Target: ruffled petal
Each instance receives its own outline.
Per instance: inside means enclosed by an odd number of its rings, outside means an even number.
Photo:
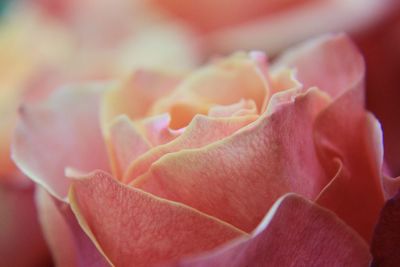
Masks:
[[[329,34],[306,42],[285,52],[282,56],[273,66],[278,67],[283,66],[288,67],[292,67],[296,69],[296,77],[305,89],[315,86],[328,93],[331,97],[336,98],[349,90],[355,88],[362,90],[360,86],[364,81],[365,67],[362,56],[351,40],[344,34]],[[363,105],[363,102],[358,103]]]
[[[228,266],[232,267],[253,266],[328,266],[368,266],[371,258],[367,245],[358,234],[340,220],[332,213],[294,194],[288,194],[277,201],[250,238],[244,238],[210,253],[191,259],[182,260],[178,263],[163,265],[173,267],[211,267]]]
[[[222,105],[234,104],[242,99],[251,99],[255,101],[259,113],[263,105],[264,101],[268,96],[268,86],[267,78],[260,66],[259,58],[254,58],[250,55],[242,53],[237,53],[226,59],[218,59],[206,66],[198,70],[191,75],[187,77],[171,95],[158,101],[152,109],[152,114],[171,113],[171,127],[175,129],[181,128],[187,126],[195,114],[207,114],[210,107],[217,104]],[[264,61],[263,64],[268,64]]]
[[[259,119],[228,138],[201,148],[184,150],[177,153],[170,153],[161,158],[153,164],[148,172],[136,179],[133,185],[158,196],[186,204],[199,210],[228,222],[237,227],[248,232],[254,229],[274,202],[283,194],[289,192],[297,192],[309,197],[315,197],[328,182],[315,152],[312,130],[314,120],[318,114],[329,102],[327,95],[314,88],[306,93],[293,98],[291,102],[286,104],[269,115],[264,115]]]
[[[323,112],[317,120],[315,128],[315,140],[318,153],[328,176],[334,177],[316,200],[319,204],[332,210],[343,220],[357,231],[369,242],[381,208],[384,201],[381,176],[383,157],[382,133],[378,122],[360,106],[355,105],[361,97],[359,91],[353,90],[343,95]]]
[[[99,108],[100,96],[103,88],[94,85],[81,88],[66,88],[58,91],[42,105],[24,106],[20,109],[20,120],[16,128],[12,151],[14,161],[24,174],[47,189],[58,198],[62,199],[66,197],[70,180],[65,179],[64,171],[67,166],[83,171],[90,171],[97,168],[105,170],[109,170],[107,154],[100,127]]]
[[[225,117],[240,116],[253,114],[257,114],[257,107],[254,101],[252,100],[248,100],[242,99],[238,102],[230,105],[217,105],[210,108],[208,112],[208,116],[213,117]]]
[[[140,175],[145,173],[150,168],[152,164],[163,156],[169,153],[177,152],[184,149],[189,149],[198,148],[220,140],[231,135],[245,126],[253,122],[258,117],[254,115],[231,118],[213,118],[201,115],[196,115],[190,124],[185,130],[183,134],[173,141],[167,144],[160,146],[158,146],[152,149],[130,165],[125,174],[124,181],[128,183],[132,181]]]
[[[59,267],[69,267],[73,266],[80,267],[103,267],[110,266],[105,259],[96,248],[92,242],[82,230],[72,212],[70,206],[55,199],[43,189],[38,187],[36,194],[36,204],[38,208],[39,216],[43,232],[52,254],[55,265]]]
[[[170,128],[171,116],[166,113],[155,116],[149,117],[135,123],[142,129],[144,134],[152,145],[153,146],[158,146],[169,142],[173,140],[177,137],[182,133],[181,129],[174,130]]]
[[[131,162],[144,153],[149,150],[151,146],[147,140],[134,125],[127,116],[122,115],[115,118],[109,126],[106,136],[106,141],[108,145],[110,156],[111,162],[113,169],[114,176],[118,178],[122,178],[122,176]]]
[[[244,235],[241,231],[223,222],[199,212],[189,207],[176,203],[160,199],[142,191],[119,184],[110,176],[103,172],[97,171],[81,179],[75,180],[69,195],[72,208],[83,229],[106,255],[115,266],[147,266],[167,260],[179,259],[183,256],[212,249],[236,237]]]

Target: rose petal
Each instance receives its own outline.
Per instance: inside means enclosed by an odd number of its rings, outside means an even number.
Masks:
[[[168,154],[153,164],[149,171],[134,182],[135,186],[158,196],[184,203],[199,210],[228,222],[248,232],[253,230],[277,198],[286,192],[297,192],[309,197],[316,197],[327,181],[315,152],[312,134],[312,128],[315,117],[327,104],[327,96],[315,88],[306,93],[294,98],[292,102],[287,104],[269,116],[266,115],[230,137],[202,148],[186,150]]]
[[[127,116],[122,115],[115,118],[109,126],[108,134],[106,138],[106,142],[108,143],[109,151],[114,174],[116,178],[121,178],[124,173],[131,162],[144,153],[149,150],[151,146],[145,137],[144,138]]]
[[[257,108],[255,102],[252,100],[248,100],[242,99],[238,102],[230,105],[217,105],[210,108],[208,112],[208,116],[213,117],[225,117],[240,116],[252,114],[257,114]]]
[[[383,157],[382,135],[379,123],[371,115],[366,113],[362,107],[355,105],[361,97],[359,91],[353,90],[342,96],[324,111],[316,121],[315,132],[315,140],[318,153],[322,164],[326,170],[327,175],[334,178],[321,193],[317,199],[317,203],[332,210],[343,220],[357,231],[369,242],[376,221],[384,200],[382,189],[381,173]]]
[[[213,118],[197,114],[181,136],[169,143],[162,146],[157,146],[141,157],[130,165],[125,174],[124,182],[132,182],[137,177],[147,171],[153,163],[166,154],[176,152],[185,149],[198,148],[222,139],[232,134],[243,127],[254,121],[258,117],[254,116],[247,116],[232,118]]]
[[[101,172],[94,172],[86,178],[74,181],[70,195],[71,206],[85,232],[92,238],[116,266],[146,266],[170,259],[176,259],[189,254],[197,253],[211,249],[229,240],[245,234],[239,230],[214,218],[205,215],[183,205],[160,199],[139,190],[119,184],[108,174]]]
[[[101,90],[97,85],[80,88],[66,88],[57,92],[42,105],[30,106],[23,106],[20,111],[21,118],[16,129],[12,150],[12,156],[16,164],[27,176],[47,189],[58,198],[62,199],[66,197],[70,180],[65,179],[64,171],[67,166],[83,171],[90,171],[97,168],[108,170],[108,158],[99,124],[99,105]]]
[[[260,112],[264,102],[268,95],[268,88],[267,79],[260,67],[260,62],[246,54],[242,53],[237,53],[226,59],[220,59],[207,66],[198,70],[186,78],[170,96],[162,99],[156,103],[152,109],[152,114],[158,114],[168,112],[171,114],[171,127],[175,129],[185,127],[191,120],[193,116],[200,113],[207,114],[210,107],[216,104],[227,105],[235,103],[243,98],[255,100],[257,107]]]
[[[172,91],[179,83],[181,79],[180,75],[143,70],[138,70],[124,83],[120,85],[113,90],[108,91],[104,96],[102,108],[102,118],[104,122],[108,122],[118,115],[126,115],[132,119],[136,119],[145,116],[148,111],[154,102],[160,98],[164,97]]]
[[[400,249],[398,244],[400,243],[400,233],[399,229],[400,221],[400,192],[398,192],[393,198],[386,202],[386,203],[380,214],[380,217],[374,232],[374,235],[372,240],[371,249],[374,258],[371,266],[397,266],[400,261]]]
[[[326,92],[331,96],[335,98],[347,91],[353,88],[357,88],[363,83],[365,68],[363,59],[360,53],[351,40],[345,34],[330,34],[306,42],[295,47],[283,54],[281,58],[276,62],[274,66],[281,66],[292,67],[297,70],[296,77],[305,89],[315,86]]]
[[[37,218],[36,209],[33,202],[34,188],[32,185],[28,187],[21,188],[5,185],[1,183],[0,187],[0,262],[1,266],[47,266],[51,263],[51,258],[41,232]]]
[[[149,117],[137,122],[137,125],[143,128],[143,131],[147,138],[153,146],[158,146],[167,143],[171,141],[181,134],[181,130],[171,130],[170,125],[171,118],[169,114],[165,113],[160,115]]]
[[[38,208],[39,217],[44,234],[52,253],[55,264],[60,267],[68,267],[72,266],[81,267],[95,267],[110,266],[105,259],[96,248],[92,242],[81,229],[74,216],[69,205],[55,199],[43,189],[38,187],[36,194],[36,204]]]
[[[226,266],[234,267],[249,266],[333,266],[368,266],[371,257],[369,253],[367,244],[349,227],[340,220],[332,213],[294,194],[288,194],[278,200],[265,217],[262,222],[250,238],[244,238],[234,243],[212,252],[192,259],[184,260],[178,263],[164,266],[197,267],[205,266],[209,267]]]

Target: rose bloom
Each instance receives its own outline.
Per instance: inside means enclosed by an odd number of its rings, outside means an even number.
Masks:
[[[17,110],[21,102],[36,102],[50,94],[56,87],[73,81],[98,80],[121,76],[135,68],[137,64],[155,68],[167,65],[174,69],[189,68],[197,62],[196,48],[194,42],[184,29],[169,23],[158,25],[154,21],[142,26],[141,30],[136,30],[135,35],[121,36],[118,40],[111,27],[107,28],[109,32],[100,42],[96,42],[105,31],[97,31],[101,25],[90,25],[93,33],[82,38],[82,33],[89,25],[75,21],[73,27],[64,23],[45,13],[41,7],[32,5],[29,1],[17,1],[6,9],[2,15],[0,25],[0,176],[0,266],[46,266],[50,264],[51,259],[38,222],[34,200],[34,184],[21,173],[12,162],[10,156],[10,145],[18,114]]]
[[[367,65],[367,108],[373,112],[381,122],[385,133],[385,151],[386,171],[392,175],[400,175],[400,143],[397,138],[400,134],[400,125],[393,114],[400,114],[400,106],[397,102],[400,96],[400,91],[398,87],[398,74],[400,66],[400,1],[396,0],[295,0],[275,1],[251,0],[217,1],[209,0],[192,2],[181,0],[166,1],[158,0],[148,0],[170,16],[181,20],[201,36],[209,54],[231,52],[238,48],[266,50],[270,54],[274,54],[284,49],[289,45],[308,38],[316,34],[332,31],[345,31],[350,33],[364,54]]]
[[[387,228],[379,220],[384,201],[394,196],[398,188],[397,179],[382,176],[383,153],[382,134],[378,121],[364,109],[364,61],[354,44],[343,34],[323,36],[292,48],[270,65],[262,52],[236,53],[229,57],[217,59],[193,72],[179,73],[139,70],[122,82],[85,84],[59,90],[41,103],[22,105],[12,148],[12,158],[21,171],[38,184],[36,199],[41,225],[57,266],[367,266],[372,260],[369,245],[373,245],[375,262],[388,245],[384,242]],[[374,234],[374,228],[377,223],[381,230]]]

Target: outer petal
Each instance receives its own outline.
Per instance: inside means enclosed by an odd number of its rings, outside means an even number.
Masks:
[[[342,96],[319,116],[315,128],[315,136],[317,151],[320,156],[322,164],[326,170],[328,175],[334,178],[321,193],[316,202],[330,209],[363,236],[365,240],[370,241],[372,232],[384,200],[382,188],[381,174],[383,155],[382,135],[379,123],[361,107],[353,104],[358,102],[354,98],[361,98],[358,91],[353,90]]]
[[[274,66],[281,66],[292,67],[297,70],[296,77],[305,89],[315,86],[326,92],[331,96],[335,98],[341,95],[348,90],[354,88],[358,90],[363,90],[359,85],[363,83],[364,77],[365,67],[363,59],[360,53],[351,40],[345,34],[330,34],[306,42],[294,48],[283,54],[281,58],[276,62]],[[364,104],[362,102],[357,104]]]
[[[232,118],[212,118],[201,115],[196,115],[190,124],[185,130],[183,134],[173,141],[164,145],[155,147],[136,161],[132,162],[125,174],[124,182],[130,182],[148,170],[152,164],[166,154],[180,151],[184,149],[188,149],[199,148],[220,140],[230,135],[254,121],[258,117],[254,116],[247,116]]]
[[[84,230],[97,244],[98,248],[104,252],[113,264],[117,266],[147,266],[167,260],[181,258],[182,256],[209,250],[234,238],[245,234],[239,230],[227,224],[200,213],[186,206],[157,198],[142,191],[119,184],[110,176],[102,172],[96,172],[83,179],[75,181],[71,190],[70,197],[72,208]]]
[[[367,244],[349,227],[342,222],[332,213],[294,194],[288,194],[277,201],[250,238],[245,238],[208,254],[192,259],[183,260],[179,263],[166,265],[180,267],[211,267],[228,266],[233,267],[252,266],[256,267],[269,266],[361,266],[368,266],[371,257],[369,253]]]
[[[391,172],[390,175],[395,176],[400,176],[400,144],[399,140],[400,132],[400,124],[396,114],[400,114],[400,107],[399,102],[400,96],[399,83],[400,55],[400,15],[400,2],[391,0],[390,3],[391,12],[378,24],[356,40],[364,55],[368,66],[366,79],[367,93],[367,106],[378,118],[382,124],[385,140],[384,144],[385,148],[385,159]]]
[[[265,115],[230,137],[202,148],[187,150],[176,153],[170,153],[154,163],[149,171],[135,181],[134,185],[144,190],[162,197],[183,203],[228,222],[246,231],[252,231],[278,197],[287,192],[297,192],[309,197],[316,197],[327,181],[315,152],[312,135],[312,128],[315,117],[327,104],[327,96],[316,89],[312,89],[308,93],[292,98],[292,102],[285,105],[270,115]]]
[[[0,186],[0,260],[1,266],[36,267],[50,265],[51,259],[40,229],[40,226],[37,220],[36,213],[36,209],[33,202],[34,188],[32,185],[28,187],[20,188],[12,186],[8,186],[1,183]]]
[[[38,187],[36,194],[36,204],[38,208],[41,225],[47,242],[52,252],[54,263],[59,267],[101,267],[110,266],[105,259],[95,247],[92,242],[81,229],[68,204],[56,200],[43,189]]]
[[[400,261],[400,248],[398,244],[400,243],[400,232],[399,228],[400,220],[400,191],[394,197],[394,198],[387,201],[384,207],[381,212],[379,220],[375,229],[373,239],[372,238],[371,250],[374,257],[372,266],[380,266],[384,267],[397,266]]]
[[[21,118],[16,130],[12,150],[12,157],[19,168],[29,177],[46,188],[53,194],[60,198],[65,198],[68,190],[69,180],[64,178],[64,168],[69,167],[83,171],[90,171],[97,168],[108,170],[108,159],[99,123],[99,103],[101,91],[97,86],[86,88],[66,88],[57,92],[46,102],[41,105],[29,107],[22,107],[20,111]]]

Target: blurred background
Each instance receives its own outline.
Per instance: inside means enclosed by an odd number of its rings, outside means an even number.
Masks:
[[[17,266],[43,266],[50,263],[35,216],[32,185],[14,168],[9,156],[9,146],[17,115],[18,106],[21,101],[36,101],[61,85],[88,80],[106,80],[123,78],[139,68],[154,68],[177,72],[185,72],[216,56],[225,55],[238,50],[264,50],[271,59],[291,45],[323,33],[343,31],[349,33],[364,55],[367,65],[366,85],[367,89],[366,107],[374,113],[382,123],[385,139],[386,172],[395,176],[400,174],[400,88],[399,84],[400,70],[400,0],[204,0],[200,1],[170,0],[0,0],[0,219],[0,259],[6,259],[17,249],[24,254]],[[9,225],[26,226],[26,221],[30,222],[25,231],[13,232]],[[4,217],[11,221],[5,224]]]

